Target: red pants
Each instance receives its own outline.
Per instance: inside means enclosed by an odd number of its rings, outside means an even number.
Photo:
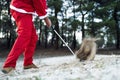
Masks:
[[[32,21],[32,15],[30,14],[25,14],[17,12],[12,10],[11,12],[13,17],[14,17],[14,18],[16,22],[16,23],[18,29],[17,30],[18,36],[8,56],[3,66],[4,68],[7,67],[11,67],[15,68],[16,66],[16,62],[19,57],[23,52],[24,56],[24,66],[26,66],[32,64],[33,60],[33,56],[36,45],[36,44],[38,37],[36,34],[36,31],[34,25]]]

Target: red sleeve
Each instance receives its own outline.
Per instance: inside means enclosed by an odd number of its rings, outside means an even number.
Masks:
[[[37,14],[38,14],[38,17],[39,15],[41,19],[45,18],[47,16],[46,7],[47,9],[46,0],[33,0],[33,4]]]
[[[47,9],[47,7],[46,0],[42,0],[42,1],[44,5],[45,9]]]

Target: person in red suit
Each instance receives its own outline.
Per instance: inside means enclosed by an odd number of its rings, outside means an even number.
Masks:
[[[4,73],[8,73],[15,69],[17,60],[18,60],[19,56],[23,53],[24,57],[24,65],[23,63],[24,69],[38,68],[33,62],[33,57],[36,45],[36,43],[38,39],[32,18],[33,18],[33,15],[37,15],[40,19],[43,19],[48,27],[52,26],[51,25],[51,21],[48,17],[46,9],[47,9],[47,5],[45,0],[12,0],[10,5],[11,13],[11,14],[15,21],[17,26],[17,30],[18,36],[16,39],[14,44],[10,52],[3,65],[2,72]]]

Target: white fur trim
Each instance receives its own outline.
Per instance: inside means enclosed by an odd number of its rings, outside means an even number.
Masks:
[[[38,15],[34,12],[28,12],[22,9],[14,7],[13,5],[10,5],[10,8],[18,12],[23,13],[32,14],[37,16]]]
[[[41,19],[43,19],[49,15],[47,14],[43,16],[38,17]]]
[[[39,15],[35,12],[28,12],[22,9],[14,7],[13,5],[10,5],[10,8],[18,12],[22,13],[33,14],[33,15],[37,16]],[[47,14],[43,16],[38,17],[41,19],[43,19],[49,15]]]

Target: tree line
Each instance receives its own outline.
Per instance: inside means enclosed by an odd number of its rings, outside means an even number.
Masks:
[[[74,49],[78,47],[81,44],[77,39],[81,37],[82,38],[81,40],[86,37],[100,37],[101,39],[98,43],[99,47],[104,48],[115,48],[119,49],[120,47],[120,0],[47,0],[49,16],[52,22],[52,25],[55,29],[69,45],[71,47]],[[10,48],[13,44],[17,36],[16,31],[16,25],[12,20],[11,22],[10,8],[9,10],[10,1],[12,0],[1,0],[0,3],[0,46],[5,46],[8,48]],[[48,47],[52,47],[56,49],[64,47],[64,44],[59,38],[53,31],[53,30],[46,27],[43,21],[38,18],[39,17],[34,17],[34,22],[36,27],[36,31],[38,34],[39,39],[38,40],[38,44],[36,45],[47,48]],[[83,34],[80,36],[76,36],[80,31]]]

